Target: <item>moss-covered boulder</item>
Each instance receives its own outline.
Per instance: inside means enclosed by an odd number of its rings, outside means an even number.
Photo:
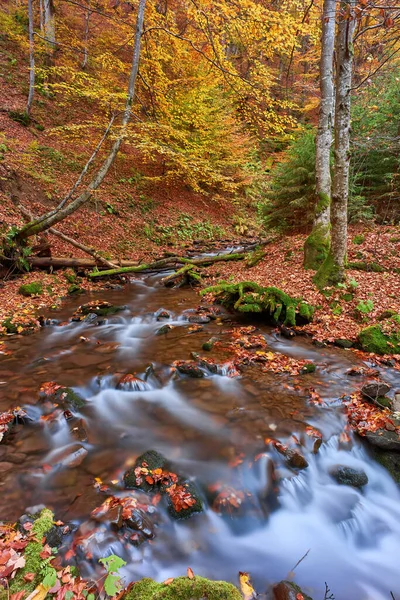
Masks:
[[[124,486],[128,489],[139,489],[147,493],[156,492],[160,493],[167,498],[168,509],[171,516],[176,519],[186,519],[194,514],[203,512],[203,505],[199,491],[194,483],[187,481],[175,473],[165,457],[156,451],[150,450],[139,456],[135,462],[134,466],[126,471],[123,477]]]
[[[108,316],[113,315],[126,309],[126,306],[113,305],[106,301],[95,300],[88,303],[82,305],[77,309],[72,318],[72,320],[79,321],[84,319],[84,317],[90,314],[94,314],[98,316]]]
[[[75,392],[72,388],[61,386],[54,382],[46,382],[41,386],[39,394],[41,399],[49,400],[54,403],[59,405],[63,410],[74,410],[78,411],[86,405],[85,399]]]
[[[28,335],[33,333],[37,331],[40,327],[39,321],[32,316],[21,316],[15,315],[6,318],[1,322],[1,326],[4,333],[9,334],[15,334]]]
[[[291,297],[277,287],[264,287],[260,286],[256,283],[249,281],[242,282],[235,284],[224,281],[217,285],[206,288],[202,290],[201,295],[209,293],[213,294],[216,301],[225,306],[243,313],[252,313],[265,315],[268,319],[274,323],[282,323],[285,325],[293,326],[310,322],[312,319],[314,311],[313,307],[299,298],[295,298]]]
[[[41,295],[43,292],[43,288],[42,283],[38,282],[31,282],[33,283],[25,284],[21,285],[18,290],[21,295],[28,297],[32,296]]]
[[[400,354],[400,314],[397,314],[392,317],[383,321],[378,324],[367,327],[361,330],[358,337],[358,341],[361,347],[364,351],[379,354]]]
[[[193,579],[186,577],[180,577],[175,579],[167,584],[162,583],[158,583],[151,579],[146,578],[134,584],[128,592],[123,596],[124,600],[244,600],[236,587],[229,583],[221,581],[211,581],[202,577],[194,576]]]

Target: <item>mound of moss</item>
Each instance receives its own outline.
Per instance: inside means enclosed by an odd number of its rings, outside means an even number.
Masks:
[[[244,313],[256,313],[266,315],[274,324],[279,323],[290,326],[307,323],[313,319],[314,307],[305,302],[301,299],[291,297],[277,287],[263,287],[251,281],[247,281],[234,284],[223,281],[217,285],[206,288],[200,292],[202,296],[208,293],[213,294],[216,301],[225,306]]]
[[[48,509],[43,509],[35,520],[32,529],[32,538],[27,545],[24,553],[24,557],[26,561],[24,568],[18,571],[15,578],[10,582],[10,593],[12,594],[23,591],[27,593],[32,592],[40,582],[42,574],[41,569],[43,566],[43,560],[40,555],[43,550],[42,540],[45,535],[53,526],[53,513]],[[28,573],[35,573],[35,578],[30,582],[25,581],[24,576]]]
[[[398,314],[390,318],[377,324],[365,328],[359,333],[358,340],[361,347],[364,351],[379,354],[400,354],[400,315]]]
[[[31,282],[33,283],[25,284],[21,285],[18,290],[21,295],[28,297],[37,295],[41,295],[43,292],[43,287],[41,283],[39,282]]]
[[[196,576],[192,579],[185,577],[175,578],[170,584],[158,583],[151,579],[146,578],[134,584],[129,592],[124,596],[124,600],[243,600],[241,595],[236,587],[229,583],[221,581],[211,581],[202,577]]]

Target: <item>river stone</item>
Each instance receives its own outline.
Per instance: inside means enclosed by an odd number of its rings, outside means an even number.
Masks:
[[[206,324],[210,322],[210,317],[205,315],[190,315],[188,319],[189,322],[195,324]]]
[[[346,485],[359,488],[365,486],[368,482],[368,478],[366,474],[363,470],[359,469],[355,469],[344,465],[338,465],[330,470],[330,475],[341,485]]]
[[[155,335],[159,336],[167,334],[170,331],[174,328],[173,326],[169,324],[165,324],[156,331]]]
[[[300,600],[300,598],[303,600],[312,600],[312,598],[303,592],[299,586],[292,582],[288,581],[283,581],[278,584],[274,586],[272,594],[268,596],[268,600]]]
[[[168,499],[168,510],[171,517],[177,520],[183,520],[188,518],[197,513],[203,512],[203,503],[200,497],[199,491],[196,485],[192,482],[183,481],[179,481],[176,487],[177,490],[182,486],[185,490],[195,501],[193,505],[185,507],[185,504],[182,504],[178,509],[172,501],[171,496],[168,492],[168,489],[166,490]]]
[[[385,451],[378,448],[375,446],[373,450],[375,459],[386,469],[397,483],[400,484],[400,454],[397,452]]]
[[[342,348],[343,349],[347,349],[352,348],[354,344],[353,343],[351,340],[340,338],[336,339],[335,338],[334,344],[338,347]]]
[[[375,400],[379,397],[385,396],[390,390],[391,386],[386,383],[377,381],[375,382],[370,382],[364,385],[361,389],[361,394],[369,400]]]
[[[167,310],[163,309],[159,309],[155,314],[157,321],[159,321],[163,319],[169,319],[173,316]]]
[[[374,432],[366,432],[365,438],[371,445],[387,451],[395,451],[400,452],[400,439],[399,435],[395,432],[384,429],[380,429]]]
[[[186,375],[193,378],[204,378],[205,376],[204,372],[201,369],[194,361],[177,361],[174,365],[179,373]]]
[[[144,481],[140,486],[137,485],[136,478],[135,469],[139,467],[144,467],[150,470],[159,469],[165,469],[167,466],[167,459],[161,454],[153,450],[149,450],[139,456],[135,462],[134,466],[126,471],[123,477],[125,488],[130,489],[134,489],[140,487],[143,491],[147,492],[155,488],[154,486]]]
[[[298,450],[290,449],[285,454],[288,465],[293,468],[299,469],[303,469],[308,467],[308,463],[304,456]]]

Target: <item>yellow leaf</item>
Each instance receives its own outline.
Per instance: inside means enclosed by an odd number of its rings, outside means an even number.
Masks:
[[[240,572],[239,575],[240,586],[242,594],[244,598],[244,600],[251,600],[255,598],[256,598],[256,593],[251,583],[249,574],[244,572]]]
[[[42,585],[43,584],[38,584],[40,585],[28,596],[26,600],[45,600],[46,596],[47,596],[49,588]]]

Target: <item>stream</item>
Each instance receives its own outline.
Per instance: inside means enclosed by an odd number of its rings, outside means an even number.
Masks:
[[[172,362],[189,359],[192,351],[224,361],[217,348],[206,354],[201,345],[213,336],[229,337],[231,330],[244,322],[226,313],[194,332],[188,319],[201,300],[192,289],[164,289],[157,276],[133,280],[124,288],[98,292],[95,297],[127,308],[99,325],[67,321],[79,304],[89,301],[87,296],[67,300],[60,311],[47,315],[66,323],[50,325],[30,336],[7,339],[8,353],[0,357],[0,412],[16,406],[24,407],[33,423],[19,424],[0,448],[0,520],[15,520],[29,507],[44,504],[53,510],[57,518],[80,525],[93,561],[82,559],[82,573],[91,578],[96,559],[114,552],[129,562],[121,572],[126,583],[149,575],[159,581],[185,574],[189,565],[197,575],[238,583],[238,571],[250,572],[255,589],[263,594],[271,583],[286,579],[298,561],[308,553],[295,569],[295,581],[316,600],[323,600],[326,581],[336,600],[383,600],[400,599],[400,491],[386,470],[375,462],[362,442],[351,435],[347,444],[338,440],[346,424],[346,414],[339,397],[361,387],[362,378],[347,375],[349,368],[366,366],[352,351],[317,347],[302,336],[288,341],[267,325],[257,323],[257,334],[264,335],[270,350],[298,359],[307,359],[317,364],[317,372],[298,376],[265,372],[253,365],[243,369],[238,377],[209,373],[201,379],[173,375]],[[152,449],[159,451],[202,490],[205,512],[181,521],[173,520],[161,502],[149,511],[148,538],[140,544],[127,544],[109,524],[90,521],[90,513],[108,497],[94,485],[95,478],[126,496],[120,484],[124,472],[142,452]],[[46,413],[38,395],[42,383],[52,381],[71,387],[86,399],[86,405],[67,420],[62,414],[54,419],[39,419]],[[289,469],[283,458],[265,439],[289,440],[294,434],[301,443],[301,451],[310,465],[304,470]],[[364,470],[370,482],[361,489],[339,484],[328,473],[337,464]],[[210,490],[226,486],[242,492],[240,506],[228,505],[217,511]],[[129,372],[146,381],[140,390],[116,389],[118,380]],[[321,431],[324,443],[314,455],[312,440],[304,433],[308,425]],[[163,336],[155,333],[166,321],[156,320],[161,308],[172,313],[168,323],[174,327]],[[382,379],[400,388],[400,373],[387,367],[381,374]],[[309,402],[309,388],[315,389],[324,401],[320,406]],[[79,460],[67,461],[78,452]]]

